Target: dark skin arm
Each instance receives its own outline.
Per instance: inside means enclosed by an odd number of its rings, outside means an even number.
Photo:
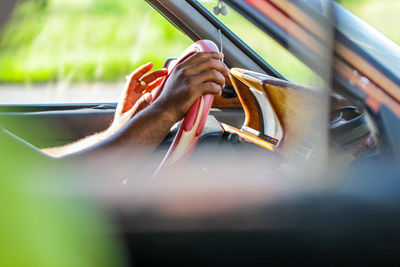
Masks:
[[[223,57],[222,53],[212,52],[203,52],[199,53],[195,53],[183,62],[178,64],[170,76],[162,92],[157,100],[137,114],[123,127],[113,135],[107,139],[93,146],[68,156],[69,160],[77,159],[81,162],[86,162],[87,158],[95,162],[99,159],[107,160],[107,162],[119,163],[120,166],[126,166],[126,162],[132,168],[137,167],[160,143],[175,123],[182,119],[191,106],[198,98],[204,94],[221,94],[222,90],[225,86],[225,77],[229,74],[225,64],[220,61]]]
[[[128,76],[115,112],[113,121],[109,128],[104,131],[94,134],[64,146],[42,149],[42,152],[50,156],[58,158],[73,154],[93,146],[107,139],[117,132],[137,113],[147,107],[152,99],[151,91],[160,85],[167,72],[166,68],[148,73],[153,67],[153,63],[148,63],[138,68]]]

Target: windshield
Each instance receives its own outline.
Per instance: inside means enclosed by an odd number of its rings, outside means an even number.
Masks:
[[[280,74],[287,79],[293,82],[299,83],[304,85],[317,86],[321,84],[321,79],[308,67],[298,59],[287,51],[274,40],[245,18],[228,5],[224,5],[227,10],[227,15],[220,15],[215,16],[214,9],[217,5],[218,1],[202,0],[197,1],[204,7],[231,31],[235,35],[240,39],[256,53],[260,56]]]

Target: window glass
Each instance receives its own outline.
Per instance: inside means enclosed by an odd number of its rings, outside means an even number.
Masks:
[[[398,67],[400,60],[400,46],[372,27],[367,23],[340,5],[335,5],[336,26],[338,30],[348,37],[355,44],[366,52],[389,71],[398,77],[400,77],[400,71]]]
[[[321,80],[317,75],[299,60],[288,52],[271,38],[246,19],[239,14],[227,5],[228,13],[226,16],[218,15],[217,19],[227,26],[230,30],[242,40],[276,70],[282,75],[289,80],[295,82],[305,85],[321,85]],[[213,9],[216,5],[218,1],[202,1],[198,1],[213,14]]]
[[[149,61],[153,62],[156,68],[160,68],[166,57],[179,55],[192,41],[178,30],[149,5],[144,1],[108,0],[31,0],[29,1],[19,1],[10,19],[1,31],[0,46],[0,103],[40,103],[85,102],[109,102],[117,100],[125,76],[137,67]]]
[[[400,44],[400,32],[398,29],[399,22],[400,4],[400,0],[337,0],[337,2],[344,6],[358,16],[398,44]]]

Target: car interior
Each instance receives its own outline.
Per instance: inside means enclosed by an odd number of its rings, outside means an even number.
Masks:
[[[40,148],[50,147],[64,144],[75,141],[91,134],[104,130],[110,125],[116,105],[116,103],[79,103],[75,104],[6,105],[1,105],[0,109],[1,113],[0,118],[2,125],[18,136],[27,141]],[[169,19],[177,20],[175,23],[196,29],[196,32],[187,31],[185,33],[195,39],[215,39],[216,33],[215,27],[186,2],[174,3],[172,0],[170,3],[166,2],[162,5],[165,9],[171,11],[171,7],[175,15]],[[211,115],[215,116],[218,120],[239,128],[244,120],[244,114],[237,99],[231,88],[226,90],[220,100],[221,104],[215,104],[211,111]],[[263,71],[260,67],[236,46],[223,36],[224,40],[224,51],[226,55],[226,61],[228,65],[238,66],[254,70]],[[154,2],[152,4],[160,6],[160,3]],[[166,59],[169,56],[175,55],[166,55]]]
[[[0,122],[13,133],[25,140],[40,148],[50,147],[65,144],[106,129],[111,122],[116,103],[78,103],[72,104],[0,105]],[[164,15],[169,21],[194,40],[206,39],[213,40],[216,44],[223,45],[223,51],[225,55],[225,62],[229,68],[241,69],[282,79],[280,75],[255,53],[236,38],[229,34],[227,29],[218,24],[215,18],[207,14],[191,1],[148,1],[150,5]],[[233,86],[225,88],[223,94],[215,99],[210,115],[215,117],[218,121],[236,129],[252,129],[274,139],[282,135],[282,125],[279,125],[277,116],[273,112],[268,101],[259,98],[250,103],[241,103]],[[262,129],[260,122],[256,123],[244,115],[250,116],[249,109],[255,105],[262,105],[259,109],[260,117],[269,128]],[[341,107],[347,106],[341,97],[330,96],[335,106],[342,102]],[[302,87],[284,80],[283,80],[285,86]],[[306,90],[314,88],[303,87]],[[166,55],[166,59],[170,56],[178,55]],[[296,118],[300,121],[304,118]],[[302,137],[298,137],[298,143]]]
[[[274,153],[278,162],[290,161],[305,166],[309,164],[319,164],[318,144],[314,143],[315,122],[328,124],[330,150],[352,161],[376,153],[376,146],[367,120],[361,108],[335,92],[323,93],[317,88],[288,81],[251,49],[212,16],[208,15],[195,0],[146,0],[148,4],[194,41],[205,39],[211,40],[223,50],[226,65],[230,68],[231,83],[223,91],[222,96],[216,96],[196,150],[207,144],[221,143],[234,147],[249,143],[259,153]],[[295,204],[289,200],[276,206],[247,211],[234,211],[223,215],[207,218],[197,224],[190,219],[171,218],[160,213],[113,211],[122,230],[118,235],[127,246],[127,253],[131,262],[138,265],[211,265],[237,265],[280,263],[286,265],[293,263],[326,262],[327,255],[330,263],[340,262],[350,255],[357,256],[358,263],[363,262],[363,252],[376,249],[371,244],[376,241],[373,233],[356,232],[353,226],[348,226],[338,217],[337,221],[323,221],[324,215],[348,215],[360,221],[372,219],[373,213],[362,213],[367,203],[344,197],[339,203],[335,192],[324,196],[316,195]],[[51,147],[69,143],[105,129],[110,125],[117,103],[77,103],[70,104],[0,105],[0,124],[11,132],[39,148]],[[160,146],[158,153],[164,154],[178,129],[173,128]],[[244,228],[237,222],[248,216],[256,219],[257,223]],[[309,201],[320,201],[327,209],[322,211],[308,205]],[[387,244],[379,243],[381,247],[376,259],[385,259],[384,254]],[[388,231],[395,228],[399,218],[394,212],[393,219],[388,225]],[[172,63],[178,55],[165,55],[165,67]],[[156,167],[161,156],[157,155],[149,169]],[[397,236],[388,236],[388,244],[397,240]],[[392,210],[387,210],[380,213],[390,217]],[[351,202],[352,206],[346,210],[340,207]],[[266,232],[265,227],[280,229]],[[320,217],[313,218],[316,211]],[[275,218],[275,222],[270,222],[271,217]],[[340,252],[334,252],[340,246]],[[359,212],[351,213],[358,208]],[[303,216],[296,217],[299,212]],[[369,222],[364,225],[368,229]]]

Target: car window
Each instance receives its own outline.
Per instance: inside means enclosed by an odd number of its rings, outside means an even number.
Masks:
[[[309,68],[299,60],[288,52],[275,41],[238,13],[233,9],[226,5],[228,12],[226,16],[222,15],[216,16],[218,20],[222,22],[226,26],[238,37],[250,47],[255,52],[260,56],[277,71],[288,80],[305,85],[318,86],[322,84],[320,78]],[[214,15],[213,10],[217,3],[217,1],[211,1],[199,0],[198,2],[206,8],[210,13]]]
[[[386,73],[391,72],[394,76],[400,77],[400,71],[398,67],[400,60],[400,49],[399,42],[395,42],[349,11],[337,3],[335,6],[336,26],[338,30],[346,35],[350,40],[356,44],[371,56],[383,67],[387,70]],[[371,5],[374,6],[374,1],[370,1]],[[393,8],[397,8],[395,4]],[[395,38],[395,35],[391,36]]]
[[[30,103],[112,102],[118,99],[125,76],[139,66],[150,61],[154,63],[156,68],[160,68],[166,57],[179,55],[192,41],[184,34],[178,30],[148,4],[144,1],[106,0],[33,0],[18,2],[8,23],[1,29],[0,44],[0,104],[9,103],[13,104]]]
[[[396,26],[399,24],[400,1],[396,0],[337,0],[337,2],[358,16],[373,27],[396,43],[400,45],[400,32]]]

